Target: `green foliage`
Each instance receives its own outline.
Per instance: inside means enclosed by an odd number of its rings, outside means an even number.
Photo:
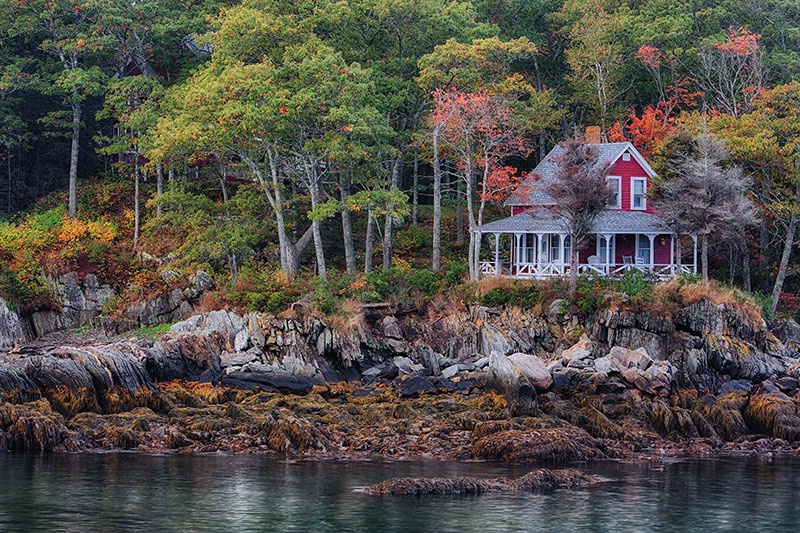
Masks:
[[[538,282],[515,280],[512,284],[496,287],[491,289],[481,296],[480,300],[482,304],[490,307],[511,306],[521,307],[526,309],[530,309],[543,302],[541,287]]]
[[[469,270],[469,267],[467,263],[459,262],[450,262],[444,276],[444,280],[447,286],[455,286],[461,283],[468,274]]]

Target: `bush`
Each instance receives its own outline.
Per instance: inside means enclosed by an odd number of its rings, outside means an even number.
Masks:
[[[408,283],[416,290],[420,292],[422,295],[430,297],[439,292],[440,286],[440,281],[439,276],[430,270],[425,269],[412,272],[407,276]]]
[[[444,275],[445,283],[449,286],[455,286],[461,283],[469,272],[469,267],[467,263],[451,262],[449,265],[447,270]]]

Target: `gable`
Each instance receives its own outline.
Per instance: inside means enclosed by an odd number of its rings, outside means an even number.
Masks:
[[[627,142],[621,143],[603,143],[593,144],[599,151],[599,157],[598,164],[611,163],[611,169],[607,175],[623,177],[622,182],[623,195],[630,193],[630,177],[645,177],[648,181],[657,174],[631,143]],[[556,145],[528,176],[525,181],[505,202],[505,206],[518,207],[555,205],[554,200],[545,192],[547,184],[555,180],[558,166],[554,160],[563,151],[561,147]]]

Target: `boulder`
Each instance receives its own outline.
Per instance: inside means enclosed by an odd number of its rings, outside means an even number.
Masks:
[[[651,366],[653,362],[645,350],[641,348],[635,350],[631,350],[618,346],[613,346],[609,353],[608,357],[611,361],[616,366],[619,371],[624,371],[625,369],[636,368],[641,370],[645,370]]]
[[[561,357],[565,365],[577,368],[584,368],[588,366],[592,356],[594,345],[588,338],[583,338],[575,344],[562,352]]]
[[[404,338],[402,330],[400,326],[399,322],[396,317],[390,315],[383,318],[382,325],[382,331],[384,336],[395,339],[401,340]]]
[[[396,382],[397,394],[402,398],[416,398],[423,394],[436,393],[436,388],[430,379],[424,376],[418,375],[413,375],[411,376],[404,376]]]
[[[497,352],[502,355],[506,355],[510,353],[512,349],[510,344],[506,337],[493,327],[485,323],[481,329],[481,342],[482,354],[486,355],[496,351]]]
[[[535,412],[536,408],[535,402],[536,398],[536,393],[535,389],[526,376],[504,355],[494,350],[489,357],[487,380],[487,387],[503,395],[512,411],[520,414]]]
[[[528,379],[533,386],[539,391],[543,391],[549,388],[553,383],[553,377],[542,359],[535,355],[520,353],[510,355],[509,359]]]

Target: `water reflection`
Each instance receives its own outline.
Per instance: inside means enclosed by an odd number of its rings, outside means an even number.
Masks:
[[[589,488],[548,494],[497,494],[474,497],[395,499],[369,496],[358,489],[394,476],[521,475],[525,470],[488,465],[427,462],[282,462],[259,456],[153,456],[116,454],[0,455],[0,530],[17,531],[354,531],[375,532],[416,531],[726,531],[800,531],[800,461],[759,462],[748,460],[681,461],[661,468],[611,464],[586,466],[587,470],[606,476],[610,481]]]

